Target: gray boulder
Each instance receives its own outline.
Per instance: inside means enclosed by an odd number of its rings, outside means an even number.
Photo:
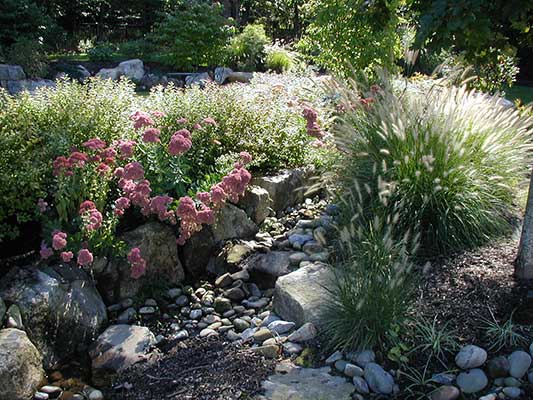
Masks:
[[[460,389],[465,393],[469,394],[478,392],[484,389],[488,384],[488,380],[483,370],[479,369],[473,369],[460,373],[457,377],[456,382]]]
[[[131,325],[112,325],[107,328],[96,340],[89,350],[89,354],[91,358],[92,374],[93,383],[97,386],[103,386],[110,385],[115,374],[120,372],[140,361],[147,360],[151,358],[150,352],[156,343],[155,335],[147,328]]]
[[[322,316],[323,308],[330,293],[325,289],[332,286],[334,275],[330,268],[322,264],[312,264],[312,263],[279,278],[276,283],[273,300],[273,306],[276,313],[282,318],[286,320],[295,322],[298,327],[308,322],[312,322],[319,330],[323,321]]]
[[[210,260],[215,254],[217,249],[213,232],[210,226],[204,226],[201,231],[195,233],[187,240],[183,246],[179,247],[180,257],[183,263],[183,265],[188,274],[195,278],[204,275]]]
[[[81,268],[65,265],[39,269],[35,267],[17,268],[13,269],[0,280],[0,295],[6,302],[17,305],[20,310],[25,329],[29,337],[44,357],[44,365],[47,369],[51,369],[61,361],[68,359],[77,353],[86,349],[107,322],[107,315],[106,308],[90,277]]]
[[[260,224],[269,216],[271,203],[272,202],[270,198],[269,193],[266,189],[258,186],[249,186],[246,191],[245,195],[239,200],[239,205],[256,224]]]
[[[45,79],[32,80],[28,79],[22,80],[15,80],[7,81],[7,89],[10,94],[17,94],[26,91],[32,93],[41,88],[52,88],[56,86],[55,82],[51,80]]]
[[[221,85],[222,85],[233,72],[234,71],[230,68],[224,67],[217,67],[214,72],[214,78],[215,82]]]
[[[509,374],[513,377],[520,379],[526,374],[530,367],[532,362],[531,356],[527,353],[523,351],[515,351],[510,355],[508,359],[509,363]]]
[[[267,191],[272,201],[271,207],[276,211],[280,211],[297,203],[301,203],[304,198],[304,194],[309,183],[313,170],[308,168],[300,168],[298,169],[286,170],[274,176],[256,177],[252,179],[252,184],[261,187]]]
[[[213,237],[215,243],[218,244],[230,239],[243,239],[252,238],[259,230],[257,226],[246,214],[243,210],[231,204],[225,204],[218,214],[215,223],[212,227]]]
[[[392,376],[387,372],[379,365],[375,363],[370,363],[365,366],[364,371],[364,377],[370,388],[370,389],[376,393],[383,394],[392,394],[394,389],[394,380]]]
[[[185,83],[187,87],[198,86],[202,88],[207,84],[212,81],[212,80],[208,73],[204,72],[205,73],[199,73],[195,74],[187,75],[185,79]]]
[[[30,399],[38,388],[45,377],[44,371],[42,365],[42,358],[37,349],[28,338],[25,332],[17,329],[4,329],[0,331],[0,399],[25,400]]]
[[[91,73],[82,65],[78,65],[77,64],[76,69],[80,76],[80,81],[84,81],[91,76]]]
[[[232,82],[248,83],[252,80],[254,76],[254,72],[233,72],[228,75],[227,80],[229,82],[234,83]]]
[[[0,81],[17,80],[23,80],[27,78],[24,72],[22,67],[18,65],[0,64]]]
[[[120,76],[124,76],[134,81],[141,81],[141,80],[145,74],[143,61],[139,59],[130,59],[132,60],[127,60],[120,63],[117,68],[120,73]]]
[[[266,253],[258,253],[250,257],[246,261],[246,267],[253,281],[257,282],[258,285],[263,288],[269,288],[274,287],[277,280],[281,276],[289,274],[290,270],[290,252],[282,251],[270,251]]]
[[[104,79],[118,80],[121,75],[121,73],[120,69],[116,68],[102,68],[97,72],[95,76],[101,79],[106,80]]]
[[[138,294],[144,284],[163,280],[170,285],[176,285],[183,280],[185,276],[183,267],[179,259],[175,236],[171,228],[159,222],[149,222],[131,231],[124,233],[121,237],[127,244],[129,248],[140,247],[141,256],[146,260],[147,266],[145,275],[137,279],[132,278],[130,265],[124,260],[112,260],[104,267],[102,272],[97,274],[98,288],[106,300],[111,303],[115,303],[122,299],[133,297]]]

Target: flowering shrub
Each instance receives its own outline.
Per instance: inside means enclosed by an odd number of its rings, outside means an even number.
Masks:
[[[241,152],[233,170],[207,192],[198,193],[196,202],[177,186],[169,186],[173,190],[161,192],[152,188],[151,176],[159,177],[157,171],[146,171],[141,160],[152,159],[152,165],[164,163],[171,158],[176,165],[192,147],[191,132],[183,128],[171,134],[168,142],[162,133],[167,132],[169,127],[159,122],[166,115],[161,112],[147,113],[139,110],[129,116],[138,135],[138,140],[119,140],[109,143],[99,138],[91,138],[82,144],[83,150],[73,149],[69,156],[58,156],[53,163],[55,176],[62,191],[55,196],[55,208],[51,209],[43,199],[38,200],[37,205],[48,225],[54,227],[51,236],[51,247],[44,241],[40,251],[41,259],[49,259],[56,253],[63,263],[71,262],[77,252],[76,263],[82,267],[89,267],[94,259],[92,248],[102,254],[106,252],[106,236],[115,242],[114,234],[118,221],[130,207],[136,207],[144,217],[153,216],[172,225],[179,224],[178,244],[183,245],[188,238],[205,224],[214,224],[216,213],[226,200],[237,202],[244,193],[252,175],[244,167],[253,160],[248,152]],[[132,248],[126,257],[131,267],[131,276],[136,279],[143,275],[147,266],[138,248]],[[92,192],[87,189],[87,185],[98,185],[98,202],[83,198]],[[187,179],[178,167],[175,172],[174,181]],[[212,126],[216,125],[216,120],[207,117],[202,123]],[[174,196],[180,196],[178,200]]]
[[[49,202],[64,224],[77,213],[79,204],[89,198],[102,214],[105,226],[107,207],[116,201],[118,206],[112,212],[119,214],[127,209],[126,200],[115,197],[118,180],[110,177],[118,167],[124,167],[128,160],[141,163],[152,194],[166,194],[177,200],[186,195],[194,198],[197,191],[207,191],[231,171],[239,150],[250,152],[254,160],[246,167],[253,173],[264,173],[311,164],[320,164],[327,148],[308,134],[302,111],[305,105],[318,111],[318,125],[326,132],[329,126],[329,101],[314,79],[291,74],[283,75],[257,74],[250,85],[209,86],[206,90],[194,89],[184,91],[171,88],[154,90],[149,96],[136,97],[133,86],[123,81],[115,82],[92,79],[85,85],[68,81],[59,81],[57,89],[41,89],[36,94],[11,97],[0,90],[0,230],[0,241],[17,236],[20,224],[37,219],[42,212],[50,211]]]

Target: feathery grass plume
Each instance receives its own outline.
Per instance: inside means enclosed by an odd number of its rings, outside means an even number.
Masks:
[[[386,334],[392,326],[403,322],[409,308],[413,285],[412,266],[410,255],[416,251],[417,236],[407,230],[401,239],[393,237],[394,227],[398,220],[398,215],[393,208],[391,213],[384,205],[371,218],[366,211],[370,199],[379,198],[382,203],[387,203],[390,195],[387,184],[378,175],[376,186],[382,191],[372,190],[369,185],[362,187],[354,180],[352,188],[343,194],[340,200],[344,206],[353,210],[352,218],[339,230],[338,259],[334,269],[335,279],[324,315],[325,322],[323,332],[323,336],[330,349],[368,349],[383,342]]]
[[[382,73],[380,86],[370,86],[364,81],[337,81],[329,86],[339,100],[339,116],[331,131],[335,135],[337,146],[343,155],[337,169],[340,178],[338,186],[341,193],[352,190],[355,182],[362,187],[369,187],[374,194],[386,190],[390,192],[387,202],[381,202],[379,195],[369,198],[362,212],[371,216],[380,208],[390,209],[394,207],[399,216],[394,237],[408,231],[421,233],[420,254],[426,256],[441,254],[475,246],[510,229],[509,213],[514,209],[516,195],[526,176],[528,163],[531,159],[533,118],[521,115],[519,111],[504,104],[501,98],[467,90],[465,86],[457,87],[444,80],[435,80],[414,84],[403,81],[394,81]],[[344,219],[348,220],[355,211],[348,203],[342,208]],[[376,174],[387,182],[388,188],[380,189],[380,180],[373,179]]]

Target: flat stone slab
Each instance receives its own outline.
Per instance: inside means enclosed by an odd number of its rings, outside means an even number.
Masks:
[[[262,398],[269,400],[309,400],[313,399],[328,400],[351,400],[351,394],[354,390],[354,386],[348,382],[344,377],[330,375],[330,367],[325,367],[316,369],[299,367],[289,362],[284,362],[276,367],[276,374],[269,377],[262,385],[265,392]]]
[[[328,302],[329,293],[325,288],[331,288],[334,280],[334,274],[330,267],[320,263],[315,264],[310,264],[286,275],[279,277],[276,283],[273,301],[273,306],[276,314],[285,320],[295,322],[298,328],[308,322],[312,322],[319,330],[322,320],[321,316],[324,307]]]

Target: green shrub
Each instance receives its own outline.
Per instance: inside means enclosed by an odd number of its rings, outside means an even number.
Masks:
[[[265,64],[267,70],[273,71],[279,73],[288,72],[293,66],[293,59],[290,53],[286,50],[280,47],[271,47],[267,52]]]
[[[145,39],[137,39],[124,42],[119,45],[119,50],[122,55],[128,58],[140,58],[145,60],[153,55],[155,51],[154,44],[149,41]]]
[[[392,70],[396,68],[395,62],[401,55],[402,49],[398,27],[404,0],[395,0],[387,2],[367,2],[347,0],[319,0],[312,3],[311,8],[314,17],[298,46],[299,50],[311,56],[312,60],[319,65],[337,73],[344,74],[350,73],[353,67],[356,71],[372,73],[375,67],[379,66],[388,68]]]
[[[378,193],[390,192],[389,201],[384,205],[376,198],[365,211],[371,214],[384,207],[396,207],[400,237],[405,231],[419,231],[421,235],[421,255],[443,254],[478,245],[510,229],[510,219],[519,186],[523,182],[530,159],[532,119],[521,117],[519,111],[505,106],[499,98],[432,81],[410,87],[399,81],[397,90],[393,90],[385,78],[383,88],[373,87],[369,90],[354,82],[340,89],[342,106],[346,111],[333,131],[342,147],[345,158],[340,170],[343,191],[352,189],[354,180]],[[381,187],[371,177],[376,170],[381,179]],[[353,216],[353,210],[346,208],[346,216]],[[359,90],[369,98],[361,99]]]
[[[20,65],[22,66],[27,76],[32,78],[45,77],[48,72],[48,65],[45,51],[42,45],[38,41],[24,38],[18,40],[12,45],[9,48],[6,57],[9,63]]]
[[[99,43],[94,46],[87,51],[88,56],[90,61],[112,61],[114,56],[117,52],[117,48],[114,44],[107,42]]]
[[[155,43],[159,45],[162,56],[162,61],[169,66],[182,69],[189,69],[200,66],[211,66],[219,63],[223,56],[223,49],[229,36],[228,21],[222,15],[222,6],[218,3],[213,4],[205,0],[178,0],[170,12],[165,13],[162,21],[156,24],[152,38]]]
[[[230,64],[238,69],[248,71],[257,71],[264,63],[266,54],[265,53],[266,47],[270,42],[263,25],[257,24],[250,24],[245,27],[241,33],[232,38],[227,50]]]

